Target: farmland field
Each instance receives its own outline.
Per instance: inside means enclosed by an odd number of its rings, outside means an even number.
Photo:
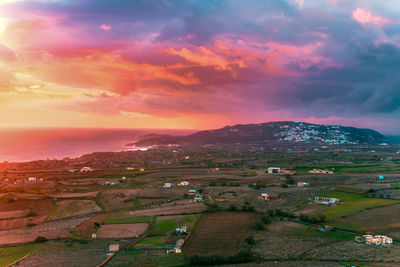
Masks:
[[[150,216],[163,215],[184,214],[195,213],[199,213],[205,210],[206,206],[202,203],[189,203],[187,200],[187,203],[182,205],[171,206],[158,208],[133,211],[129,213],[130,215],[139,216]]]
[[[52,201],[49,199],[45,199],[47,200],[42,200],[30,201],[30,203],[22,201],[18,201],[14,203],[2,203],[2,207],[1,209],[5,212],[15,211],[20,210],[24,210],[26,213],[26,215],[29,215],[29,211],[31,211],[32,216],[27,217],[23,217],[8,219],[4,219],[0,220],[0,230],[11,230],[25,227],[28,225],[34,225],[42,223],[47,217],[50,213],[53,207]]]
[[[71,217],[84,214],[88,214],[97,212],[101,211],[101,209],[94,201],[90,200],[63,200],[57,202],[57,208],[54,214],[51,215],[49,219],[54,220]]]
[[[386,230],[400,228],[400,204],[390,206],[378,208],[367,210],[361,212],[345,218],[339,218],[333,222],[333,225],[338,227],[352,230],[363,231],[384,231]]]
[[[136,223],[134,224],[109,224],[100,226],[100,227],[97,232],[97,237],[100,238],[132,238],[142,234],[146,231],[149,225],[150,224],[144,223]]]
[[[400,202],[395,200],[382,199],[374,198],[368,198],[363,196],[359,194],[343,192],[335,191],[329,191],[331,192],[326,192],[318,194],[318,196],[327,197],[334,197],[339,199],[345,203],[332,207],[319,213],[325,215],[328,221],[334,220],[343,216],[349,216],[364,210],[368,208],[373,208],[386,206],[395,204]]]
[[[154,232],[169,232],[174,231],[174,230],[182,225],[186,225],[187,229],[187,231],[189,231],[193,228],[195,223],[199,217],[199,215],[177,215],[175,216],[160,216],[156,218],[156,223],[154,229],[151,230]]]
[[[206,255],[219,254],[225,256],[235,254],[239,249],[243,241],[252,231],[252,227],[259,218],[259,215],[254,213],[230,212],[218,213],[206,214],[201,217],[196,228],[193,233],[184,244],[183,249],[185,257],[189,257],[195,255]]]

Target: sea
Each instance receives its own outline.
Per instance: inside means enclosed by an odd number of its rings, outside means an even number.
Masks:
[[[29,129],[3,129],[0,129],[0,162],[6,161],[11,162],[20,162],[36,160],[57,159],[62,159],[68,157],[72,158],[95,152],[115,152],[139,149],[144,150],[147,148],[133,147],[126,146],[128,144],[134,142],[140,135],[152,133],[178,135],[186,135],[195,132],[195,130],[146,129],[99,129],[55,128],[45,129],[41,128]]]

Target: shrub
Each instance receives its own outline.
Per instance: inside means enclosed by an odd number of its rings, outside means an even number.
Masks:
[[[248,236],[245,240],[246,243],[250,245],[254,245],[255,244],[255,240],[254,240],[253,236]]]
[[[47,238],[42,236],[38,236],[34,241],[36,243],[43,243],[48,241],[48,239]]]
[[[271,223],[270,217],[266,215],[263,215],[261,218],[261,219],[264,224],[268,224]]]
[[[270,217],[274,216],[274,211],[273,210],[269,210],[267,211]]]
[[[26,216],[28,217],[32,217],[37,216],[37,213],[33,212],[35,211],[30,210],[29,211]]]
[[[255,229],[253,230],[262,231],[265,229],[265,228],[263,224],[259,222],[256,222],[253,228]]]
[[[234,205],[230,205],[229,210],[232,211],[236,211],[237,209],[238,208]]]

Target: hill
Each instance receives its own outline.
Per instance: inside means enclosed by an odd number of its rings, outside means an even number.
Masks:
[[[190,135],[184,136],[159,135],[153,134],[141,136],[134,145],[141,146],[171,144],[207,144],[224,143],[228,144],[237,143],[267,143],[271,142],[286,143],[320,143],[340,145],[378,145],[384,143],[388,143],[388,141],[383,135],[376,131],[371,129],[364,129],[352,127],[333,125],[321,125],[302,122],[284,121],[279,122],[272,122],[256,124],[250,124],[227,126],[220,129],[201,131]]]

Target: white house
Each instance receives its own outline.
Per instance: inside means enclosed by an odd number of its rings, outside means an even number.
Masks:
[[[28,180],[30,182],[35,182],[37,180],[36,177],[29,177]]]
[[[315,197],[315,202],[319,203],[320,204],[335,204],[339,202],[339,199],[335,198],[319,197]]]
[[[298,182],[298,187],[309,187],[310,184],[306,182]]]
[[[270,167],[267,169],[267,173],[269,174],[276,173],[280,173],[281,169],[278,167]]]
[[[260,198],[264,200],[270,200],[270,195],[267,193],[261,193]]]
[[[189,190],[189,195],[194,195],[198,192],[194,189],[190,189],[192,190]]]
[[[90,167],[89,167],[85,166],[87,167],[82,167],[80,170],[80,172],[91,172],[94,170]]]
[[[167,188],[171,188],[172,186],[172,184],[170,183],[164,183],[164,186],[162,187]]]
[[[110,244],[109,247],[109,251],[112,252],[118,252],[119,250],[119,244]]]
[[[392,238],[386,236],[380,235],[374,235],[376,236],[368,235],[363,235],[364,239],[365,239],[365,243],[371,245],[388,245],[393,243],[393,242]]]

